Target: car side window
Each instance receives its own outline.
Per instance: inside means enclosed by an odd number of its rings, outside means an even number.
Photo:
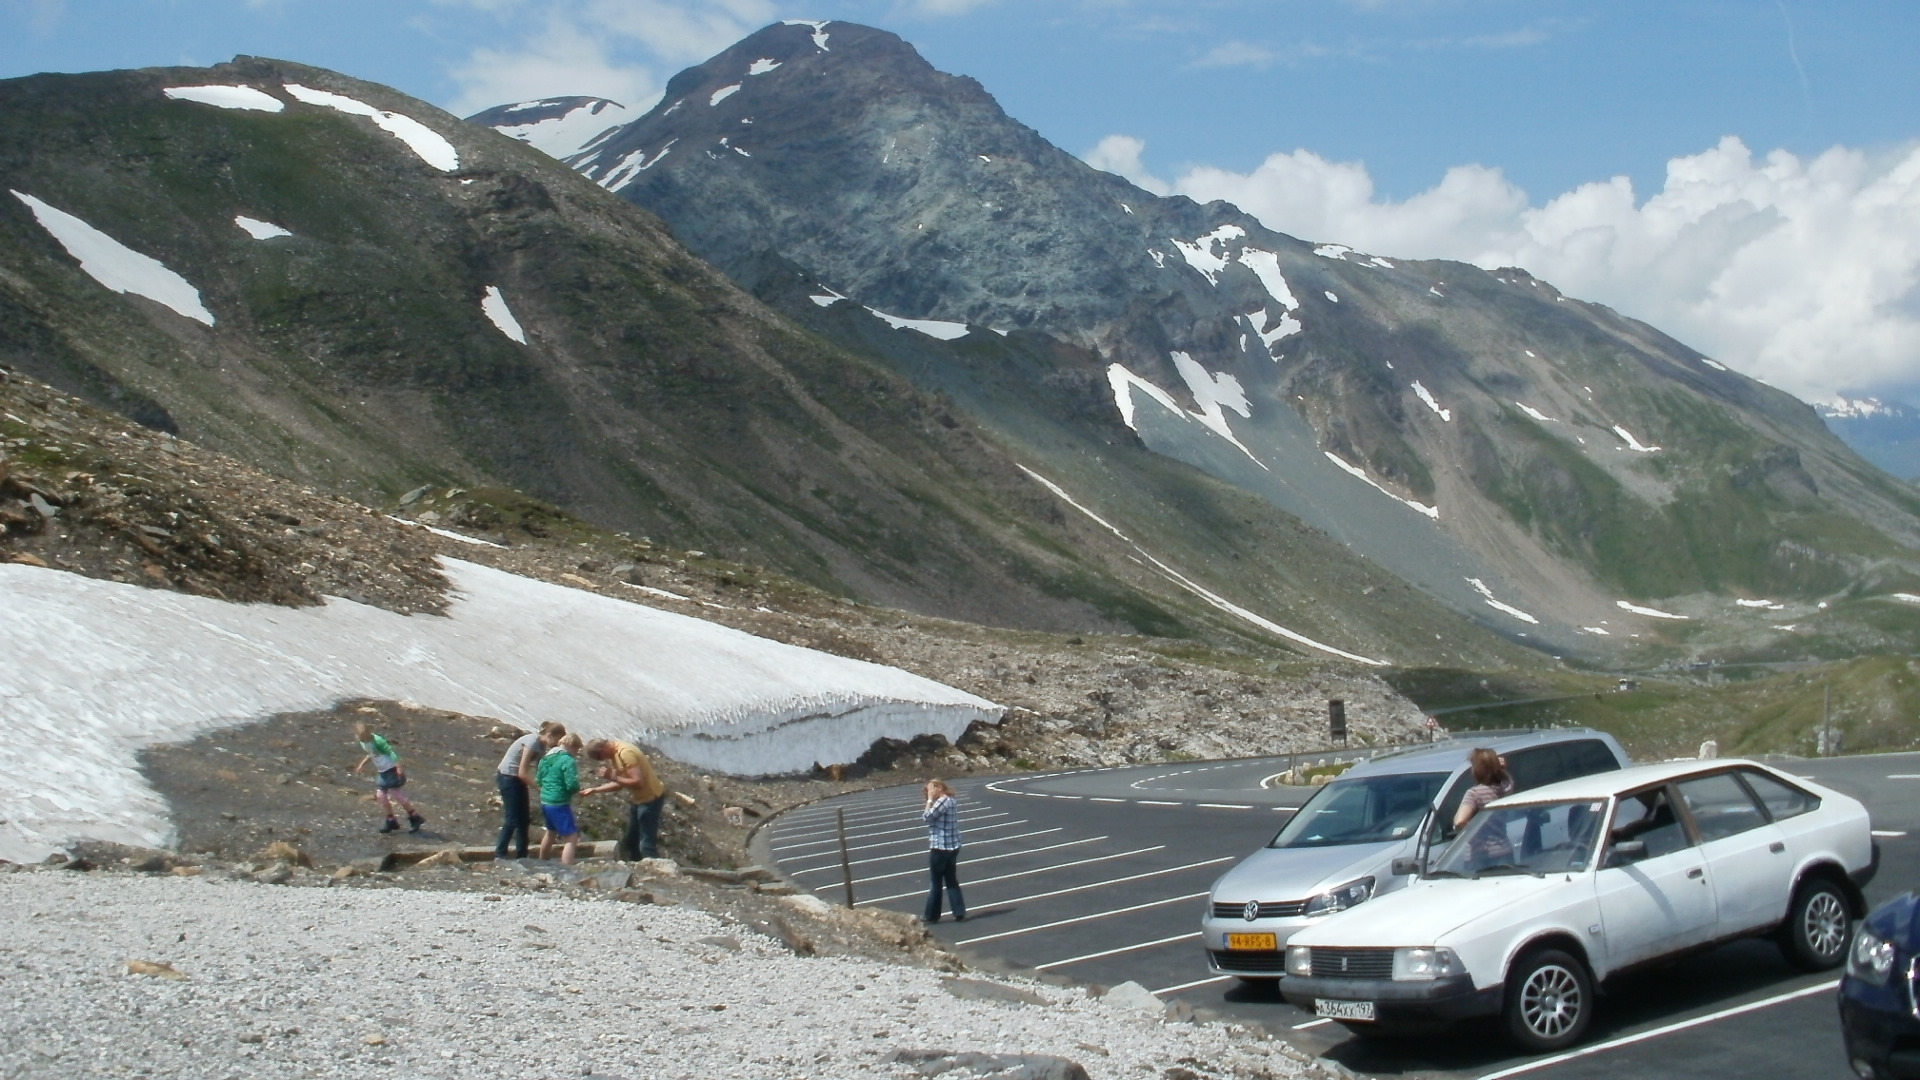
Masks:
[[[1609,845],[1638,840],[1645,845],[1645,854],[1637,858],[1655,858],[1685,849],[1690,843],[1682,823],[1672,804],[1665,786],[1621,797],[1618,802],[1608,839]],[[1624,859],[1610,858],[1608,865],[1621,865],[1623,861],[1637,861],[1633,858]]]
[[[1504,755],[1509,773],[1513,779],[1515,792],[1522,791],[1567,778],[1560,761],[1557,746],[1549,745],[1513,751]]]
[[[1820,801],[1816,796],[1764,774],[1749,770],[1740,770],[1740,777],[1752,790],[1766,809],[1772,820],[1778,821],[1805,813],[1820,806]]]
[[[1702,842],[1709,842],[1738,834],[1767,824],[1768,820],[1753,797],[1732,773],[1722,773],[1679,782],[1679,790],[1700,831]]]
[[[1571,741],[1560,745],[1565,772],[1563,778],[1574,778],[1619,769],[1622,763],[1612,750],[1604,742],[1588,739]]]
[[[1450,839],[1457,830],[1453,827],[1453,820],[1465,795],[1474,785],[1474,778],[1471,770],[1467,770],[1455,779],[1438,805],[1429,834],[1429,842],[1438,843]]]

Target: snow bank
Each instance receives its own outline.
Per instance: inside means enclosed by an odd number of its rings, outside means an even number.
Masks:
[[[482,302],[482,309],[487,318],[508,338],[520,344],[526,344],[527,340],[524,330],[511,311],[504,297],[498,287],[490,285],[486,287]]]
[[[274,112],[282,112],[286,106],[280,100],[254,87],[239,85],[201,85],[165,88],[163,92],[168,98],[195,102],[228,109]]]
[[[171,831],[163,800],[147,786],[134,764],[137,750],[280,712],[322,708],[354,696],[395,699],[532,726],[557,719],[586,735],[637,738],[697,768],[744,774],[788,772],[855,758],[880,737],[907,739],[929,732],[956,739],[975,720],[997,721],[1003,710],[991,702],[903,671],[760,639],[731,628],[455,560],[442,560],[457,594],[448,616],[401,615],[335,598],[316,608],[241,605],[14,564],[0,565],[0,588],[10,617],[0,622],[0,734],[0,858],[32,861],[82,836],[146,845],[165,844]]]
[[[13,189],[11,193],[31,209],[37,220],[98,283],[112,291],[138,295],[161,304],[186,317],[210,326],[216,321],[202,301],[199,291],[187,280],[157,260],[133,250],[79,218],[51,206],[31,196]]]
[[[459,169],[459,157],[456,149],[447,139],[418,121],[403,114],[377,109],[354,98],[297,84],[284,84],[288,93],[301,102],[371,119],[380,127],[398,139],[427,164],[442,171],[451,172]]]
[[[234,223],[256,240],[265,240],[281,237],[289,237],[293,235],[290,231],[276,224],[242,215],[236,215]]]

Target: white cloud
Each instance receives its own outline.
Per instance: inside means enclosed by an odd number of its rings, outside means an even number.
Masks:
[[[1471,164],[1450,169],[1437,186],[1403,201],[1380,200],[1364,163],[1329,161],[1307,150],[1273,155],[1248,174],[1199,165],[1168,184],[1146,172],[1142,141],[1118,135],[1106,138],[1086,160],[1156,191],[1232,201],[1279,231],[1314,241],[1333,241],[1389,256],[1459,259],[1488,268],[1519,265],[1576,297],[1602,302],[1655,326],[1737,370],[1809,399],[1849,390],[1920,396],[1920,144],[1872,154],[1840,146],[1808,159],[1778,150],[1757,159],[1740,140],[1728,136],[1712,149],[1670,161],[1663,189],[1642,200],[1625,177],[1586,184],[1537,206],[1498,170]]]
[[[1194,62],[1194,66],[1200,68],[1245,67],[1265,68],[1279,58],[1270,48],[1247,42],[1235,40],[1222,44],[1207,52]]]
[[[537,4],[529,0],[434,0],[441,7],[468,7],[491,14],[511,24],[528,23],[532,28],[518,49],[476,49],[449,72],[460,89],[448,109],[462,116],[503,103],[547,97],[582,95],[606,97],[643,110],[653,105],[668,78],[687,64],[703,61],[776,18],[771,0],[561,0]]]

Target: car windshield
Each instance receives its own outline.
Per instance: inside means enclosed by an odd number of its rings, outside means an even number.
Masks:
[[[1334,780],[1308,800],[1267,846],[1274,848],[1320,847],[1391,841],[1414,835],[1449,773],[1430,773],[1364,776]]]
[[[1597,831],[1604,816],[1605,801],[1588,799],[1575,801],[1527,804],[1485,809],[1475,815],[1433,863],[1428,876],[1474,877],[1520,873],[1537,875],[1584,870],[1590,865]]]

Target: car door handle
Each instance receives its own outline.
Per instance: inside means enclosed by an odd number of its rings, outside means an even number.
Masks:
[[[1779,854],[1785,852],[1785,846],[1783,842],[1776,841],[1769,844],[1768,849],[1770,853]]]
[[[1687,872],[1688,879],[1702,879],[1704,876],[1704,869],[1696,867]]]

